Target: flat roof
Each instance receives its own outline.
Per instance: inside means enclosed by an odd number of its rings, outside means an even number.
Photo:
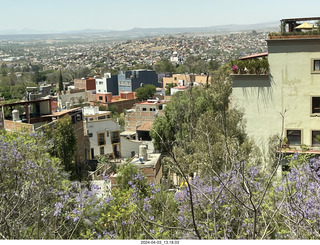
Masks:
[[[74,108],[66,110],[63,110],[59,112],[55,112],[52,114],[48,115],[44,115],[41,117],[58,117],[66,114],[73,111],[76,111],[80,109],[82,112],[82,108],[80,107],[76,108]]]
[[[296,18],[282,19],[281,21],[289,22],[292,21],[301,21],[316,20],[320,20],[320,17],[307,17],[303,18]]]
[[[137,127],[137,131],[151,131],[153,123],[154,122],[145,122],[143,123],[139,126]]]
[[[9,106],[22,105],[35,103],[49,101],[52,99],[50,98],[46,99],[35,100],[25,101],[21,101],[10,103],[0,104],[0,106]]]

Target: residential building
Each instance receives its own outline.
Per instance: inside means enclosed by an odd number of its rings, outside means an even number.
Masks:
[[[178,92],[187,90],[187,86],[183,86],[179,85],[179,86],[172,87],[170,90],[170,95],[172,95]]]
[[[210,85],[211,81],[211,77],[209,75],[209,77],[205,74],[199,74],[201,75],[193,74],[172,74],[172,76],[170,77],[163,77],[162,80],[163,81],[162,86],[164,88],[166,88],[168,84],[175,84],[179,86],[187,86],[192,84],[193,85],[198,85],[203,84],[201,85],[207,84],[207,81]]]
[[[160,85],[158,82],[158,76],[155,71],[151,70],[133,70],[131,71],[127,71],[123,72],[121,71],[118,76],[118,85],[119,91],[123,91],[132,92],[136,90],[138,88],[144,85],[149,84],[159,87]]]
[[[269,139],[275,135],[281,136],[287,140],[289,145],[287,152],[301,151],[301,146],[305,145],[304,149],[310,152],[319,154],[320,116],[320,37],[319,32],[311,32],[307,35],[309,30],[299,30],[294,28],[305,21],[312,22],[320,20],[319,16],[318,18],[283,19],[281,22],[283,27],[282,32],[275,35],[271,34],[267,40],[268,48],[268,53],[258,54],[248,58],[262,61],[266,55],[269,63],[269,75],[264,72],[259,72],[255,74],[248,72],[245,75],[242,71],[232,76],[233,81],[232,102],[233,107],[244,109],[244,117],[248,134],[253,138],[258,146],[266,153],[268,149]],[[295,30],[295,34],[291,34],[292,30]]]
[[[87,78],[75,79],[74,80],[74,85],[75,89],[80,90],[91,91],[96,89],[96,83],[95,78],[85,77]]]
[[[48,99],[44,99],[31,101],[22,101],[13,103],[9,103],[1,105],[2,122],[3,128],[8,132],[19,131],[26,130],[30,132],[38,132],[43,131],[45,126],[53,128],[57,120],[58,119],[68,114],[71,118],[73,127],[77,140],[76,162],[80,163],[86,160],[89,152],[88,143],[88,139],[84,136],[83,119],[82,112],[81,108],[75,108],[67,110],[62,110],[57,112],[53,112],[51,105],[52,101],[49,97]]]
[[[90,159],[95,159],[101,155],[107,155],[113,158],[129,158],[137,154],[141,142],[133,140],[128,139],[124,137],[120,136],[120,126],[116,121],[111,118],[111,111],[99,111],[99,107],[84,107],[83,110],[85,121],[85,134],[88,135],[90,143]]]
[[[113,95],[117,95],[119,94],[118,85],[118,75],[111,75],[111,73],[105,73],[103,78],[98,78],[98,76],[95,80],[96,92],[97,94],[110,93]]]
[[[125,118],[125,131],[121,134],[133,137],[139,140],[151,140],[149,133],[152,128],[152,124],[155,118],[156,117],[163,114],[163,110],[167,101],[155,100],[149,100],[145,101],[136,103],[132,109],[127,111]]]
[[[107,106],[107,108],[108,108],[114,104],[117,108],[118,113],[122,113],[124,109],[131,109],[133,105],[137,102],[137,100],[135,96],[135,92],[132,92],[120,91],[119,95],[113,96],[112,93],[98,93],[96,96],[96,100],[94,100],[90,101],[90,105],[97,105],[95,104]]]

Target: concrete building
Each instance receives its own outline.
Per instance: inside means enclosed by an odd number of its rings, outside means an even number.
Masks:
[[[84,107],[83,110],[85,121],[85,126],[86,130],[85,134],[88,135],[90,143],[90,159],[94,159],[101,155],[108,155],[113,158],[129,158],[133,156],[138,153],[139,147],[141,142],[133,140],[128,139],[124,137],[120,136],[120,126],[116,121],[112,119],[110,115],[111,111],[99,111],[99,107]]]
[[[95,80],[96,92],[97,94],[110,93],[113,95],[117,95],[119,94],[118,85],[118,75],[111,75],[111,73],[105,73],[103,78],[96,78]]]
[[[80,90],[91,91],[96,89],[96,83],[95,78],[90,78],[86,77],[88,78],[74,79],[74,86],[76,90]]]
[[[158,76],[155,71],[151,70],[132,70],[134,71],[130,71],[120,72],[118,76],[118,85],[119,91],[123,91],[132,92],[136,90],[138,88],[144,85],[149,84],[159,87],[160,85],[158,82]]]
[[[163,110],[167,101],[155,100],[148,100],[146,101],[136,103],[132,109],[127,111],[125,118],[125,132],[122,133],[122,135],[126,135],[140,140],[151,140],[149,133],[152,128],[152,124],[155,118],[155,117],[163,115]]]
[[[62,110],[57,112],[53,112],[51,104],[52,104],[52,100],[50,99],[45,99],[30,101],[24,101],[12,103],[9,103],[1,105],[1,115],[2,123],[0,123],[7,132],[19,131],[26,130],[30,132],[39,132],[44,130],[44,126],[48,125],[49,127],[54,128],[55,122],[60,118],[68,114],[71,118],[74,131],[77,139],[77,143],[76,162],[80,163],[86,160],[89,152],[89,148],[88,139],[84,136],[83,120],[82,111],[80,108],[76,108],[67,110]]]
[[[267,57],[269,64],[269,74],[242,74],[232,75],[233,82],[232,101],[232,107],[244,109],[244,117],[247,123],[246,126],[248,134],[255,140],[257,145],[267,153],[268,147],[268,139],[274,135],[279,135],[287,139],[290,150],[286,152],[301,151],[301,145],[305,145],[309,152],[320,153],[318,137],[320,134],[320,66],[320,35],[301,33],[305,35],[291,35],[284,29],[282,33],[274,36],[270,35],[267,41],[268,47],[268,52]],[[286,19],[282,20],[283,26],[289,25],[288,32],[301,23],[307,21],[315,21],[320,20],[320,18],[301,18],[299,19]],[[255,55],[252,59],[260,59],[267,54]]]

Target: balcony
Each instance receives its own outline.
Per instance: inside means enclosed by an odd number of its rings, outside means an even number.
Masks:
[[[268,60],[265,56],[266,53],[263,53],[263,57],[261,56],[256,55],[256,58],[252,58],[248,59],[241,58],[238,60],[234,60],[230,62],[230,66],[231,68],[232,74],[238,75],[242,74],[242,75],[246,74],[253,75],[268,75],[269,71],[269,65]]]

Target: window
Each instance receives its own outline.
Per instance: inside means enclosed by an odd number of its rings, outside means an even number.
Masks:
[[[98,145],[100,146],[101,145],[105,145],[105,134],[103,133],[98,133]]]
[[[320,131],[312,131],[312,146],[316,146],[319,147],[320,145]]]
[[[103,97],[101,96],[99,96],[99,100],[102,101],[103,99]]]
[[[100,80],[99,85],[103,85],[103,82],[101,81]]]
[[[131,151],[131,157],[134,157],[135,155],[135,151]]]
[[[320,73],[320,59],[312,59],[312,67],[311,72],[314,73]]]
[[[314,60],[313,64],[314,62],[314,68],[313,66],[314,71],[320,71],[320,60]]]
[[[95,158],[94,157],[94,148],[91,148],[91,159]]]
[[[111,142],[112,144],[117,143],[121,142],[120,141],[120,136],[119,131],[113,131],[112,134]]]
[[[162,110],[163,109],[163,105],[159,105],[159,110]]]
[[[301,145],[301,130],[287,130],[287,137],[289,145]]]
[[[319,113],[320,113],[320,97],[312,97],[312,107],[311,112],[312,114]]]
[[[146,108],[142,108],[142,111],[146,111],[147,109]]]
[[[88,137],[93,137],[93,133],[88,133]]]
[[[99,115],[98,120],[106,119],[106,118],[105,114],[104,116],[100,116]]]
[[[109,136],[109,131],[106,131],[107,135],[108,138]]]
[[[104,155],[104,147],[100,147],[100,155]]]

